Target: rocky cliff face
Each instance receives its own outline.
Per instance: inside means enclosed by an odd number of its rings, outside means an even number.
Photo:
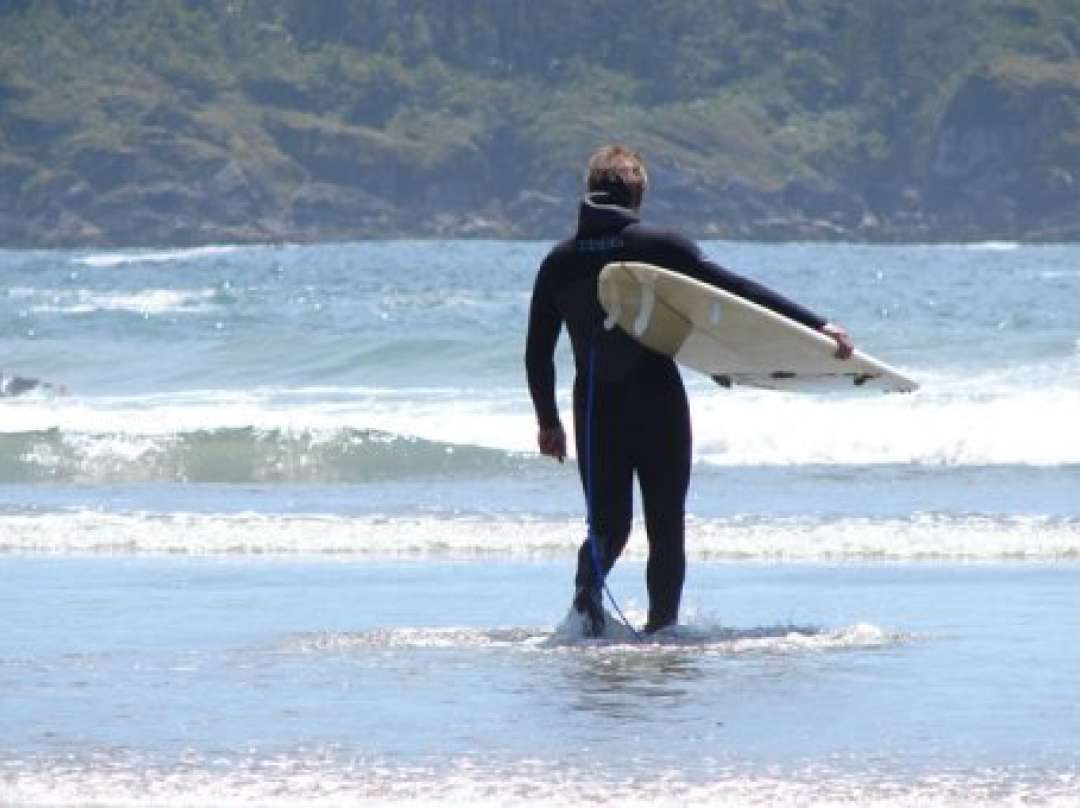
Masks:
[[[113,0],[0,1],[0,246],[124,246],[416,236],[557,237],[572,227],[584,159],[601,142],[623,139],[643,149],[651,165],[650,218],[705,236],[748,239],[940,240],[979,239],[1080,239],[1080,20],[1045,46],[1054,0],[1038,0],[1038,13],[1007,8],[1002,26],[1019,29],[1037,55],[1001,50],[994,58],[935,60],[937,52],[920,44],[936,30],[947,41],[955,29],[906,17],[903,40],[892,0],[878,0],[845,10],[826,0],[772,7],[764,20],[715,9],[701,52],[671,51],[670,78],[634,72],[633,47],[652,54],[654,40],[617,15],[607,17],[628,48],[621,71],[570,52],[554,21],[541,33],[567,52],[545,61],[519,35],[542,21],[496,4],[471,22],[447,15],[442,5],[402,0],[395,17],[359,1],[316,7],[290,0],[227,4],[174,0],[130,8]],[[830,44],[878,34],[891,42],[844,59],[833,58]],[[455,28],[465,45],[440,40],[432,19]],[[380,40],[364,24],[375,12],[388,34]],[[962,0],[985,11],[998,9],[992,0]],[[519,33],[503,42],[499,25]],[[688,23],[669,9],[670,25]]]
[[[953,96],[932,138],[924,189],[925,216],[941,230],[954,233],[963,238],[977,238],[988,232],[1014,238],[1080,239],[1080,68],[1074,65],[1019,60],[1002,62],[967,78]]]

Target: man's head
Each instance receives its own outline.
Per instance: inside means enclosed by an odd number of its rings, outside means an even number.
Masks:
[[[606,145],[597,150],[589,160],[586,184],[588,192],[604,191],[611,195],[613,203],[634,209],[640,208],[647,185],[647,175],[643,158],[639,153],[627,147],[619,145]]]

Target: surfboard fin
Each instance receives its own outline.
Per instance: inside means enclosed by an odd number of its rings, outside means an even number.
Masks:
[[[644,334],[647,329],[650,322],[655,304],[656,295],[654,286],[649,283],[644,283],[641,288],[641,298],[640,307],[636,318],[633,324],[633,332],[635,336],[640,337]]]
[[[603,324],[605,330],[610,331],[617,325],[618,319],[621,314],[621,304],[614,304],[605,318]]]

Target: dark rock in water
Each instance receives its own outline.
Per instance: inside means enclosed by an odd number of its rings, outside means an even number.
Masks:
[[[66,393],[66,389],[61,385],[56,385],[33,378],[7,375],[0,373],[0,397],[15,397],[33,391],[39,391],[62,395]]]

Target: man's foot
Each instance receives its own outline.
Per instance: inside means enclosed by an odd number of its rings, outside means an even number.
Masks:
[[[658,619],[650,618],[642,629],[642,633],[646,635],[651,635],[668,628],[675,626],[677,622],[677,618]]]
[[[599,637],[603,635],[605,626],[605,615],[603,607],[602,595],[599,589],[582,587],[577,590],[573,602],[573,609],[580,617],[583,629],[583,634],[587,637]]]

